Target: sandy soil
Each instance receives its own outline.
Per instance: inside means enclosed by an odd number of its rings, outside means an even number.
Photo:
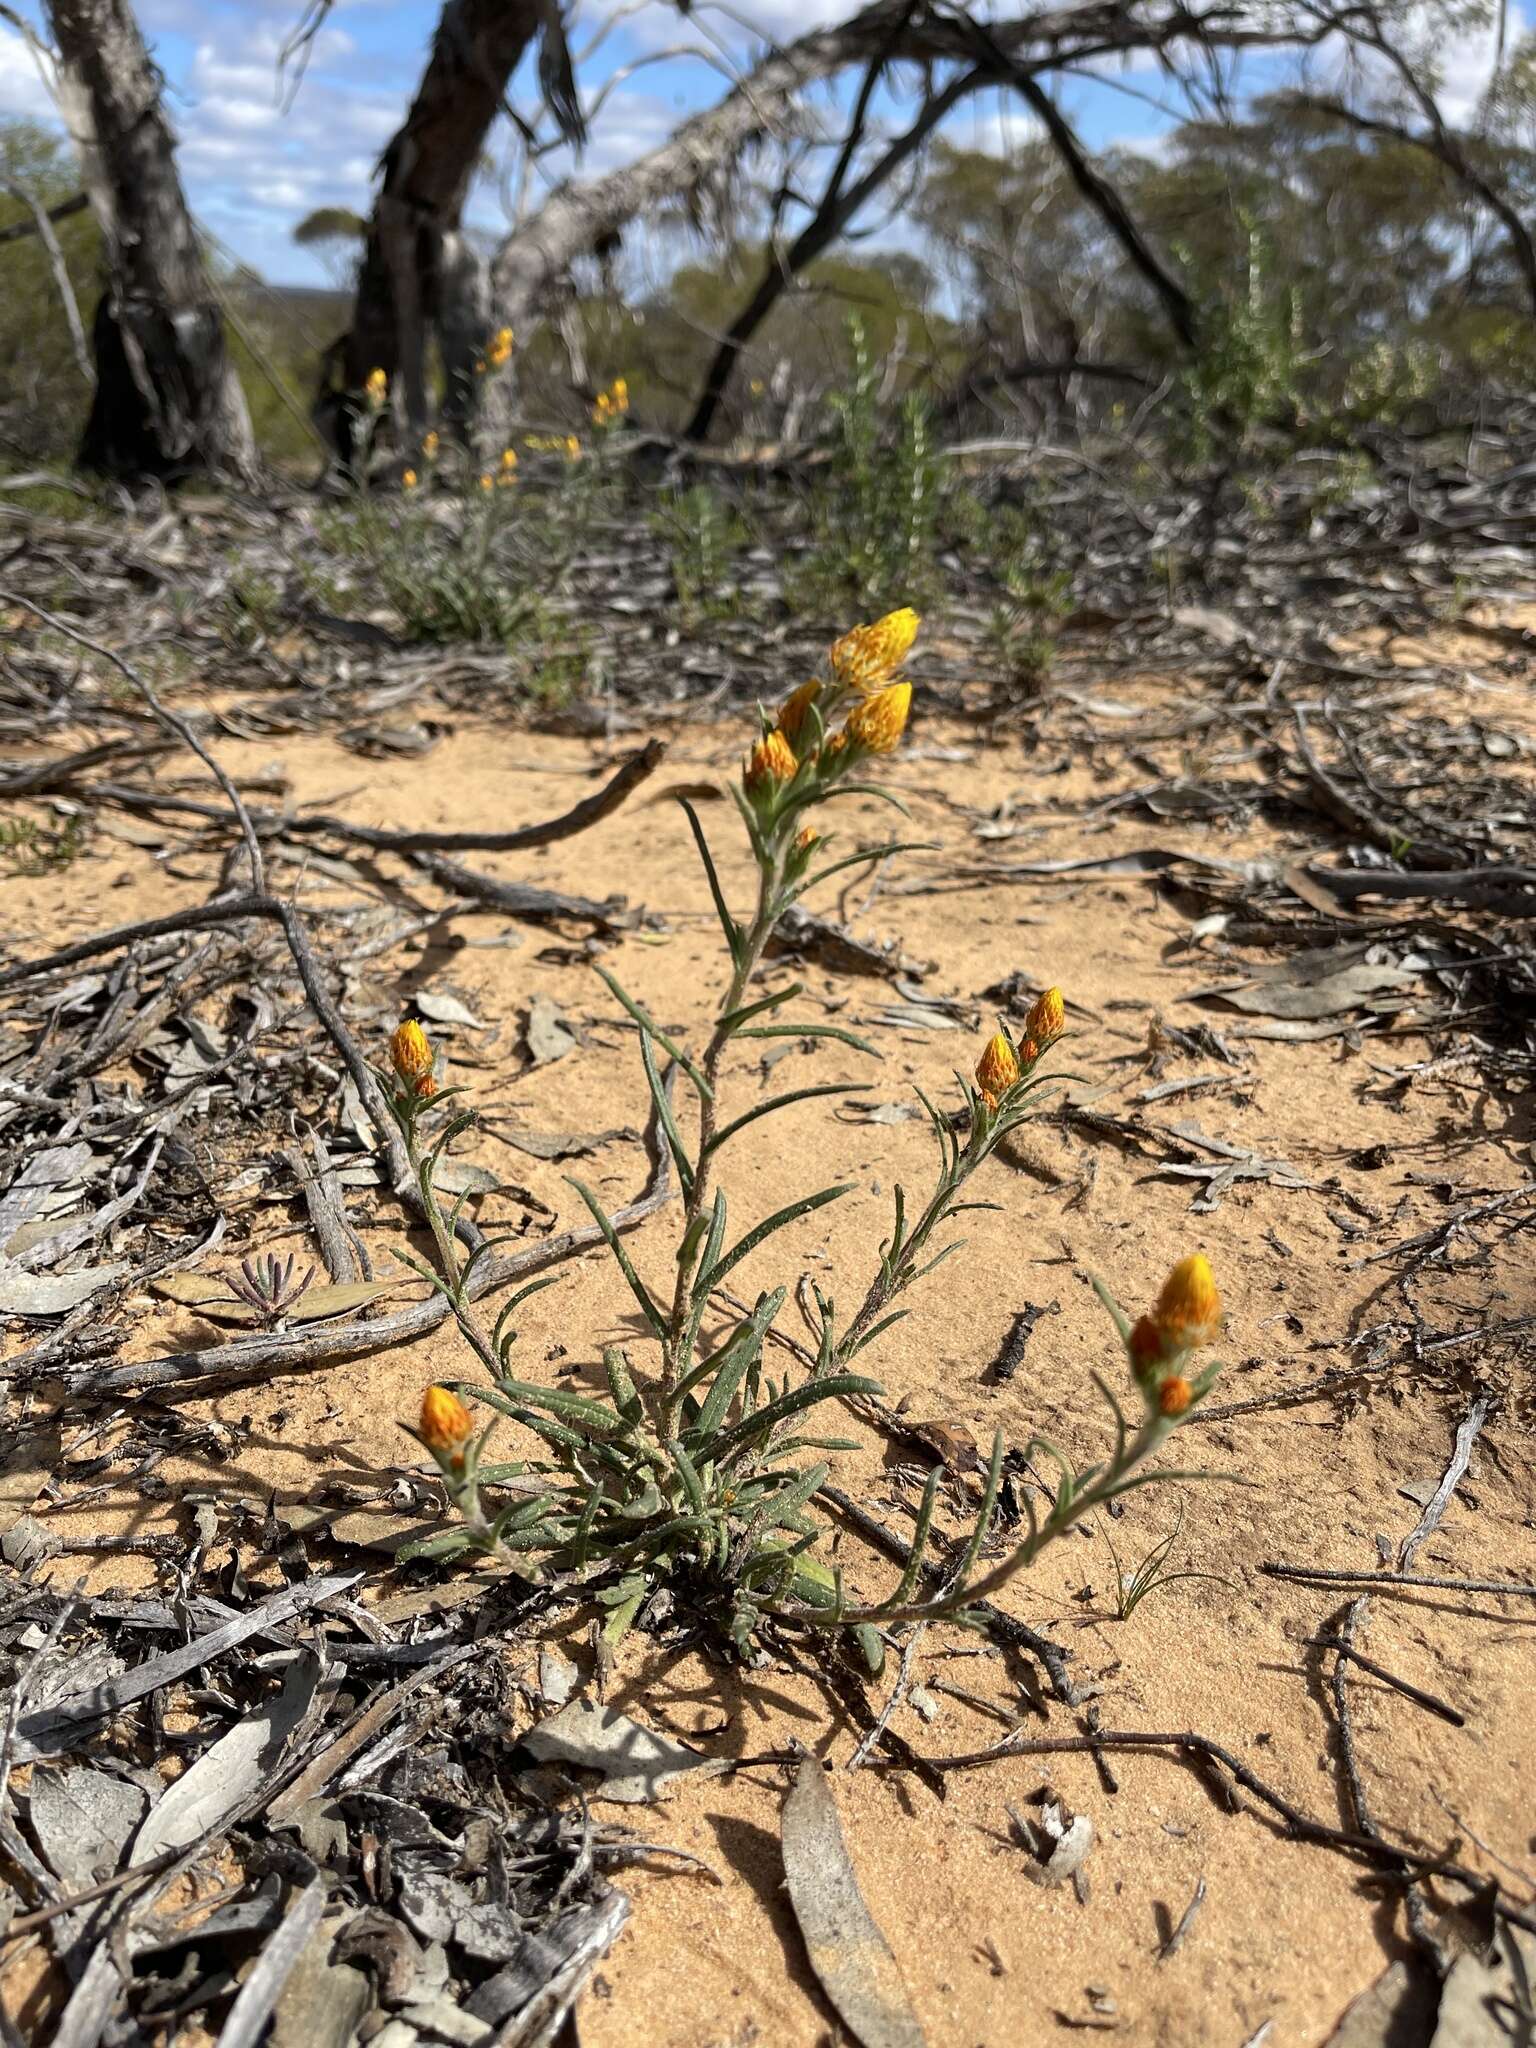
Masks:
[[[1214,1089],[1138,1107],[1165,1129],[1181,1120],[1290,1164],[1309,1187],[1239,1182],[1210,1216],[1190,1213],[1191,1187],[1104,1139],[1043,1119],[988,1168],[966,1247],[934,1277],[870,1364],[907,1415],[1021,1443],[1038,1428],[1087,1461],[1106,1441],[1091,1369],[1117,1371],[1113,1337],[1084,1277],[1094,1271],[1139,1305],[1180,1253],[1207,1250],[1231,1313],[1220,1401],[1259,1398],[1355,1362],[1351,1340],[1405,1312],[1384,1247],[1442,1221],[1455,1202],[1531,1179],[1530,1097],[1484,1092],[1465,1068],[1394,1082],[1431,1051],[1412,1004],[1384,1030],[1295,1044],[1243,1036],[1243,1019],[1188,998],[1258,957],[1188,933],[1198,911],[1134,875],[955,883],[964,867],[1175,846],[1220,858],[1316,852],[1319,841],[1086,806],[1179,766],[1181,743],[1156,741],[1086,762],[1062,742],[1060,705],[992,735],[921,719],[890,777],[932,846],[843,900],[849,923],[931,965],[922,989],[966,1004],[976,1028],[917,1030],[881,1024],[891,986],[808,964],[800,1012],[874,1032],[886,1056],[878,1068],[838,1045],[788,1055],[772,1086],[846,1079],[879,1105],[938,1090],[979,1050],[988,986],[1013,973],[1065,987],[1073,1030],[1065,1061],[1119,1115],[1154,1081],[1217,1073],[1219,1061],[1156,1050],[1159,1022],[1220,1027],[1245,1061]],[[1086,1755],[1019,1759],[952,1773],[943,1801],[906,1774],[845,1767],[858,1737],[839,1703],[794,1671],[739,1672],[632,1643],[609,1697],[717,1755],[753,1755],[797,1741],[827,1760],[857,1866],[934,2048],[1010,2048],[1106,2018],[1136,2044],[1314,2044],[1400,1947],[1389,1891],[1326,1850],[1289,1843],[1171,1757],[1116,1757],[1113,1788]],[[1064,1642],[1107,1727],[1203,1731],[1320,1818],[1342,1821],[1331,1717],[1314,1648],[1341,1601],[1258,1573],[1266,1558],[1368,1570],[1413,1527],[1477,1380],[1507,1384],[1508,1362],[1472,1344],[1302,1406],[1272,1407],[1190,1431],[1194,1459],[1247,1480],[1187,1487],[1179,1564],[1206,1575],[1152,1595],[1125,1624],[1113,1619],[1113,1565],[1098,1527],[1064,1541],[1004,1603]],[[814,2043],[836,2036],[788,1911],[777,1841],[784,1776],[768,1767],[681,1786],[659,1811],[622,1814],[647,1838],[696,1852],[717,1873],[631,1872],[634,1917],[579,2015],[586,2048]],[[1532,1854],[1532,1611],[1448,1594],[1376,1599],[1361,1643],[1378,1662],[1455,1703],[1467,1725],[1454,1729],[1363,1674],[1351,1686],[1361,1759],[1379,1824],[1417,1844],[1523,1865]],[[416,991],[456,994],[486,1028],[448,1031],[456,1075],[494,1120],[539,1131],[640,1129],[646,1102],[634,1047],[579,940],[473,911],[368,970],[380,1035]],[[42,1514],[62,1536],[185,1528],[188,1494],[261,1507],[371,1496],[414,1454],[397,1427],[431,1378],[469,1369],[444,1335],[425,1344],[186,1406],[235,1430],[233,1456],[160,1465],[166,1496],[148,1500],[100,1475],[87,1506]],[[670,1027],[697,1029],[721,966],[704,887],[670,787],[729,772],[737,728],[681,729],[656,784],[590,834],[491,871],[644,904],[656,919],[602,959]],[[461,725],[423,761],[364,762],[322,738],[222,745],[238,775],[280,768],[293,798],[366,822],[497,829],[564,809],[622,747]],[[875,1123],[823,1099],[742,1140],[725,1178],[743,1222],[836,1177],[856,1191],[771,1244],[739,1277],[742,1294],[806,1271],[847,1306],[863,1293],[896,1182],[925,1187],[931,1142],[921,1122]],[[98,834],[68,871],[7,886],[8,923],[40,947],[205,896],[216,862]],[[1467,1480],[1416,1568],[1460,1576],[1531,1575],[1533,1490],[1518,1398],[1479,1439]],[[916,1660],[938,1718],[902,1708],[894,1724],[918,1750],[940,1756],[984,1748],[1035,1698],[1021,1667],[933,1630]],[[591,1381],[602,1343],[637,1340],[631,1303],[604,1255],[590,1254],[527,1306],[519,1349],[524,1373]],[[622,1137],[569,1166],[539,1162],[480,1132],[468,1151],[529,1193],[490,1212],[539,1232],[580,1213],[562,1174],[579,1170],[614,1204],[644,1179],[640,1146]],[[1536,1308],[1528,1236],[1414,1285],[1420,1311],[1448,1331]],[[1049,1784],[1096,1825],[1088,1900],[1028,1883],[1006,1813]],[[908,1457],[852,1423],[866,1450],[843,1461],[842,1484],[898,1526],[916,1497]],[[213,1339],[193,1312],[147,1296],[135,1303],[137,1356]],[[1128,1567],[1174,1524],[1174,1489],[1134,1494],[1112,1534]],[[520,1027],[536,996],[557,1001],[582,1041],[561,1060],[529,1070]],[[305,1248],[292,1210],[256,1185],[243,1197],[251,1247]],[[1016,1378],[998,1386],[986,1370],[1024,1304],[1049,1304]],[[1153,734],[1182,700],[1171,686],[1115,681],[1102,693],[1140,706]],[[642,1271],[666,1271],[674,1219],[663,1213],[631,1242]],[[874,1592],[889,1570],[848,1537],[839,1552],[853,1586]],[[706,808],[728,881],[742,882],[734,814]],[[1176,1956],[1156,1954],[1203,1879],[1205,1902]],[[371,1246],[387,1266],[399,1224],[362,1211]],[[97,1579],[150,1584],[150,1561],[114,1558]],[[1477,712],[1530,728],[1525,705],[1503,694]],[[867,804],[836,820],[848,835],[886,829]],[[1000,845],[975,826],[1011,813],[1016,833]],[[733,1084],[749,1102],[764,1085],[744,1059]],[[306,885],[320,902],[351,886],[316,873]],[[1053,1706],[1038,1732],[1075,1733],[1073,1717]]]

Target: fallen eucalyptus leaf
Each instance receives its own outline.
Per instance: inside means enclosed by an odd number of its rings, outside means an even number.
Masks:
[[[808,1756],[801,1762],[782,1814],[782,1848],[790,1898],[815,1973],[843,2022],[865,2048],[924,2048],[924,2035],[912,2008],[892,1950],[866,1905],[847,1849],[833,1797],[819,1761]]]
[[[291,1323],[304,1323],[333,1317],[367,1305],[392,1291],[400,1282],[387,1281],[363,1281],[322,1285],[308,1289],[286,1313],[285,1320]]]
[[[530,1731],[523,1744],[540,1761],[581,1767],[602,1773],[606,1781],[597,1796],[625,1803],[646,1803],[658,1800],[669,1781],[689,1771],[721,1772],[727,1763],[706,1758],[635,1722],[612,1708],[583,1699],[574,1701]]]
[[[534,996],[530,1002],[524,1043],[534,1064],[549,1063],[564,1056],[576,1047],[578,1040],[560,1007],[548,996]]]
[[[453,996],[421,993],[415,997],[415,1006],[428,1021],[441,1025],[455,1025],[478,1030],[488,1028],[463,1003]]]
[[[0,1254],[0,1314],[11,1314],[31,1319],[63,1315],[76,1308],[130,1270],[125,1261],[83,1268],[60,1274],[33,1274]]]

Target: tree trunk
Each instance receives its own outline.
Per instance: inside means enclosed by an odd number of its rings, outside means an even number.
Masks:
[[[404,124],[383,153],[381,182],[370,226],[349,330],[331,355],[342,391],[320,395],[316,412],[341,410],[330,431],[344,449],[365,411],[360,398],[372,369],[400,382],[409,441],[414,447],[428,425],[426,344],[429,333],[437,329],[450,387],[444,412],[450,424],[467,418],[473,382],[473,365],[487,338],[483,268],[457,232],[463,206],[490,127],[502,109],[508,82],[531,42],[542,35],[541,81],[562,132],[574,140],[582,131],[557,0],[445,0],[425,74]]]
[[[175,168],[174,141],[160,102],[161,80],[146,50],[128,0],[48,0],[48,14],[61,59],[61,107],[81,157],[84,183],[104,238],[109,276],[93,322],[97,389],[78,455],[81,466],[119,477],[174,477],[207,471],[253,481],[258,465],[248,411],[226,350],[222,315]]]

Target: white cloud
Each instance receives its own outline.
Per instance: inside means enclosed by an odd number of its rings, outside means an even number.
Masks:
[[[21,34],[0,24],[0,115],[53,121],[56,117],[50,94],[41,74],[33,51]]]

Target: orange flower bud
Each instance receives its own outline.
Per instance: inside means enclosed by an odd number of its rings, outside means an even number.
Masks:
[[[820,681],[814,678],[799,686],[786,700],[780,710],[777,723],[779,730],[792,747],[798,747],[809,709],[817,701],[822,689]]]
[[[750,753],[743,772],[744,785],[749,795],[758,796],[792,780],[799,767],[792,748],[782,732],[775,729],[759,740]]]
[[[1216,1341],[1223,1324],[1222,1304],[1208,1260],[1200,1253],[1181,1259],[1167,1278],[1152,1314],[1162,1336],[1166,1353],[1188,1350]]]
[[[463,1465],[463,1447],[474,1432],[473,1418],[463,1402],[450,1389],[434,1384],[427,1389],[422,1402],[419,1423],[419,1435],[429,1450],[439,1455],[448,1455],[456,1468]]]
[[[1028,1039],[1041,1049],[1049,1045],[1065,1029],[1065,1009],[1063,996],[1059,987],[1052,986],[1041,995],[1030,1008],[1025,1021],[1025,1032]]]
[[[873,623],[857,626],[834,643],[830,653],[830,667],[839,683],[867,692],[880,688],[900,666],[914,643],[921,622],[918,614],[910,608],[901,608]]]
[[[397,1027],[390,1040],[390,1058],[397,1076],[419,1100],[429,1100],[436,1092],[434,1073],[434,1057],[430,1043],[421,1025],[413,1020],[406,1020]]]
[[[846,722],[847,739],[870,753],[882,754],[892,752],[899,743],[909,716],[912,692],[910,684],[903,682],[879,690],[854,707]]]
[[[995,1108],[998,1099],[1018,1082],[1020,1075],[1020,1066],[1012,1044],[1005,1033],[997,1031],[988,1042],[975,1069],[976,1081],[990,1108]]]
[[[1131,1365],[1137,1378],[1144,1381],[1163,1360],[1163,1339],[1161,1331],[1151,1317],[1143,1316],[1133,1326],[1128,1342]]]
[[[1167,1418],[1175,1418],[1185,1413],[1190,1406],[1193,1398],[1193,1389],[1189,1380],[1177,1375],[1173,1375],[1163,1380],[1158,1390],[1158,1405],[1160,1413]]]
[[[820,836],[815,829],[809,826],[803,826],[794,840],[794,851],[801,857],[807,856],[818,843]]]

